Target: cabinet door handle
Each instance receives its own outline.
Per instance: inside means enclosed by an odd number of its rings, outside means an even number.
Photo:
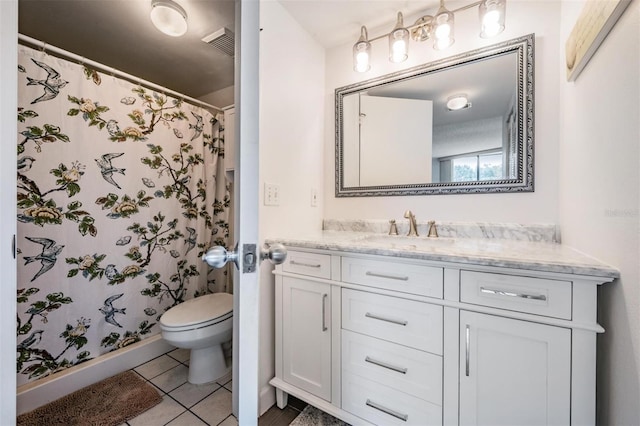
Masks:
[[[466,327],[465,344],[465,374],[468,378],[469,377],[470,373],[470,327],[467,323]]]
[[[366,401],[366,405],[380,411],[384,413],[392,416],[406,422],[408,420],[408,416],[407,414],[403,414],[394,410],[385,407],[368,399]]]
[[[365,275],[375,277],[389,279],[405,281],[408,281],[409,277],[407,276],[402,276],[394,275],[384,274],[368,271],[367,271]]]
[[[483,293],[495,294],[496,295],[512,297],[528,299],[535,300],[546,301],[547,297],[544,295],[535,295],[523,293],[517,293],[501,290],[492,289],[488,288],[481,287],[480,290]]]
[[[327,331],[326,320],[326,301],[328,298],[328,294],[324,293],[322,297],[322,332]]]
[[[371,363],[378,366],[389,369],[393,371],[398,372],[402,374],[406,374],[408,370],[407,368],[399,367],[389,364],[385,362],[381,361],[371,358],[368,356],[365,357],[365,362]]]
[[[365,317],[392,323],[395,324],[405,326],[409,323],[405,320],[399,320],[391,318],[385,317],[367,312],[366,314],[365,312]]]
[[[314,268],[320,268],[321,266],[321,264],[313,264],[295,261],[296,260],[291,260],[290,263],[291,265],[295,265],[300,266]]]

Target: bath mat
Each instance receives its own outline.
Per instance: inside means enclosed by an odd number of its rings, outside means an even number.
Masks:
[[[113,426],[118,425],[138,415],[161,402],[163,398],[156,389],[133,371],[127,371],[81,389],[27,413],[17,416],[17,426],[85,425],[100,426]]]
[[[290,426],[349,426],[349,424],[342,421],[310,405],[308,405],[290,424]]]

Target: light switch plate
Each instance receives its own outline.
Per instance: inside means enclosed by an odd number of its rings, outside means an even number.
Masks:
[[[280,190],[279,185],[267,183],[264,184],[264,206],[278,206],[280,203]]]

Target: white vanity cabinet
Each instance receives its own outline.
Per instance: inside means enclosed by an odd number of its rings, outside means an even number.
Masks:
[[[282,299],[284,308],[282,314],[283,337],[282,345],[283,379],[289,383],[328,401],[331,399],[331,332],[328,324],[329,320],[331,285],[313,282],[302,279],[285,277],[282,284]]]
[[[496,265],[460,263],[370,254],[289,246],[288,260],[276,270],[276,376],[270,383],[277,388],[278,406],[283,407],[289,393],[353,425],[595,425],[595,351],[596,333],[604,331],[597,323],[597,286],[615,278],[563,271],[538,265],[530,269]]]
[[[281,376],[288,383],[327,401],[331,401],[331,302],[330,297],[332,288],[330,284],[309,280],[310,277],[321,278],[331,278],[329,255],[291,251],[282,267],[284,271],[292,272],[297,276],[291,277],[283,277],[278,287],[278,297],[281,302],[280,320],[278,322],[281,327],[281,361],[282,365]]]
[[[570,425],[571,343],[571,330],[564,328],[467,311],[460,311],[460,382],[459,386],[460,425],[467,425],[566,425]]]

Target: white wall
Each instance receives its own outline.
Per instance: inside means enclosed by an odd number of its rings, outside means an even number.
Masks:
[[[601,287],[599,301],[599,321],[607,332],[598,336],[597,417],[599,425],[640,425],[640,419],[640,132],[640,2],[634,1],[628,8],[574,83],[567,83],[562,66],[556,76],[561,83],[561,120],[559,188],[560,223],[563,243],[572,246],[616,267],[621,271],[621,279]],[[564,44],[585,1],[564,1],[562,7],[562,24],[559,45],[564,53]]]
[[[325,203],[324,214],[325,218],[402,219],[403,210],[412,209],[418,220],[479,221],[529,223],[558,223],[557,203],[559,102],[559,82],[557,72],[559,65],[559,1],[512,0],[508,2],[506,28],[503,33],[493,39],[482,39],[478,37],[478,13],[476,8],[456,14],[456,43],[450,48],[440,52],[433,50],[430,43],[410,43],[409,60],[401,64],[391,64],[387,59],[387,42],[383,39],[372,43],[373,58],[371,71],[363,75],[352,71],[352,46],[355,41],[327,50],[325,103],[326,109],[325,155],[326,170],[325,177]],[[335,177],[332,171],[335,163],[335,139],[334,90],[345,85],[425,63],[535,32],[535,104],[535,193],[480,195],[441,195],[398,197],[335,198]],[[369,31],[370,38],[389,31],[388,27],[378,31],[374,29]],[[405,22],[414,22],[416,16],[405,17]],[[389,26],[393,25],[395,17],[389,15]]]
[[[261,240],[268,237],[291,236],[320,230],[322,222],[322,206],[324,122],[324,49],[310,37],[278,2],[262,0],[261,4],[260,79],[260,180],[262,184],[260,202],[260,230]],[[265,386],[275,373],[274,344],[274,281],[270,264],[265,261],[261,268],[261,341],[260,378],[261,386]],[[264,206],[264,182],[279,185],[280,206]],[[272,389],[262,387],[260,412],[264,411],[275,402],[275,395]],[[318,190],[319,200],[318,207],[311,207],[311,188]]]

